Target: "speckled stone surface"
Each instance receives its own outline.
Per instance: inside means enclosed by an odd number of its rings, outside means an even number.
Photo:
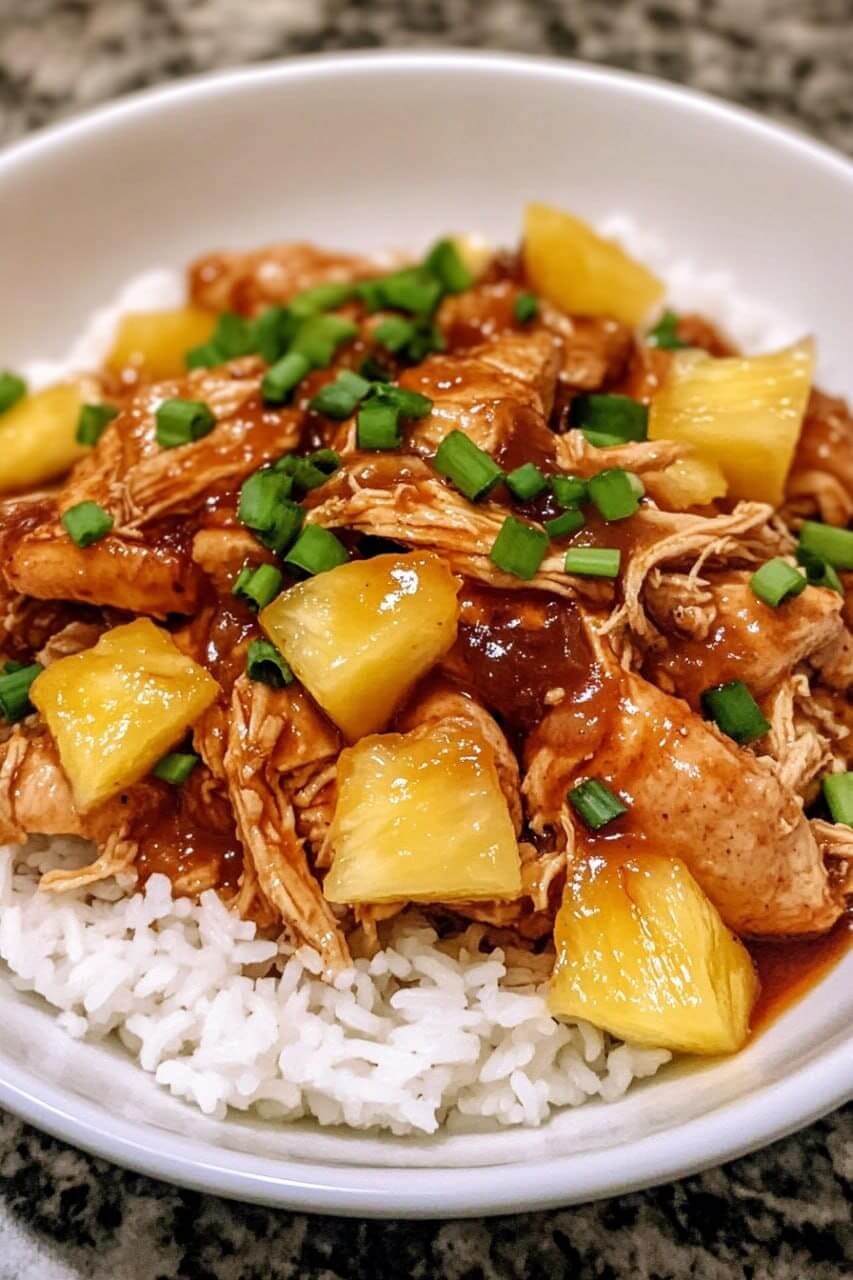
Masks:
[[[114,1169],[54,1142],[0,1112],[0,1280],[400,1280],[504,1280],[623,1280],[852,1280],[851,1185],[853,1181],[853,1109],[848,1108],[763,1152],[671,1186],[577,1209],[468,1223],[357,1223],[270,1212],[177,1190]],[[853,153],[853,0],[465,0],[6,0],[0,0],[0,142],[107,98],[159,81],[216,67],[322,49],[450,44],[543,52],[629,67],[688,83],[758,109]]]

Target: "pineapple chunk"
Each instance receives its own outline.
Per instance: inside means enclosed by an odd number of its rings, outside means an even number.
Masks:
[[[568,881],[555,926],[556,963],[548,999],[554,1014],[583,1018],[621,1038],[680,1051],[704,1054],[736,1052],[748,1038],[750,1014],[760,989],[750,956],[740,941],[727,930],[718,913],[680,860],[644,853],[622,862],[598,860],[580,867]]]
[[[129,313],[120,320],[112,348],[106,363],[113,372],[120,374],[127,369],[133,369],[143,380],[154,381],[181,376],[186,373],[185,355],[190,349],[207,341],[214,331],[216,320],[214,313],[197,307],[187,306],[178,309],[162,311]]]
[[[324,894],[332,903],[378,903],[397,900],[429,902],[517,897],[521,890],[520,856],[506,800],[501,790],[491,748],[475,735],[449,731],[439,725],[428,732],[371,736],[340,754],[337,776],[337,804],[328,839],[335,858],[324,885]]]
[[[483,276],[493,259],[495,252],[493,244],[480,234],[471,232],[450,237],[463,263],[471,274],[475,282]]]
[[[77,809],[83,813],[140,779],[174,746],[219,694],[219,686],[209,673],[178,649],[169,634],[145,618],[107,631],[93,648],[52,663],[33,683],[30,698],[44,718],[58,748],[61,763],[70,780]]]
[[[728,488],[726,478],[720,466],[713,460],[697,457],[687,457],[677,460],[650,481],[647,487],[656,501],[662,501],[675,511],[683,511],[695,506],[707,505],[716,499],[725,496]]]
[[[714,358],[693,350],[674,353],[666,382],[652,400],[649,419],[649,438],[679,441],[693,445],[701,456],[718,463],[726,477],[730,496],[778,504],[783,500],[786,480],[801,429],[813,378],[815,358],[813,340],[808,338],[778,352],[763,356]]]
[[[456,637],[458,583],[442,559],[429,553],[389,554],[342,565],[299,584],[280,596],[260,614],[260,624],[316,701],[351,741],[383,727],[406,692],[452,645]]]
[[[23,398],[0,416],[0,492],[8,492],[48,482],[63,474],[86,450],[76,443],[77,422],[84,395],[79,384],[66,381]]]
[[[586,223],[572,215],[543,204],[531,204],[526,209],[523,246],[524,269],[532,288],[561,309],[570,313],[613,317],[631,326],[639,325],[664,295],[663,283],[646,268],[626,254],[616,243],[600,236]]]

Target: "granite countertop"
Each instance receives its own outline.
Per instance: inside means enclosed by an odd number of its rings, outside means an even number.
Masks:
[[[0,1280],[336,1280],[340,1277],[488,1280],[570,1277],[577,1280],[848,1280],[853,1276],[850,1188],[853,1174],[853,1108],[847,1108],[757,1155],[666,1187],[580,1208],[478,1222],[384,1223],[320,1219],[235,1205],[124,1173],[50,1139],[0,1112]],[[167,79],[221,66],[323,49],[450,44],[543,52],[629,67],[694,85],[758,109],[853,154],[853,2],[847,0],[473,0],[0,0],[0,143],[101,100]]]

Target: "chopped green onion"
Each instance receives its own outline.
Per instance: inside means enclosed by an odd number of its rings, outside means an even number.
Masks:
[[[701,702],[706,715],[713,719],[721,731],[740,744],[746,744],[763,736],[769,731],[770,726],[748,688],[742,681],[733,681],[705,690],[701,696]]]
[[[489,553],[490,560],[502,571],[525,580],[530,580],[535,576],[548,550],[548,538],[545,532],[521,521],[512,516],[507,516]]]
[[[335,380],[321,388],[308,404],[311,409],[335,420],[344,420],[352,415],[360,402],[367,394],[370,389],[370,384],[368,380],[349,370],[345,370],[340,372]]]
[[[293,478],[289,475],[268,469],[262,469],[252,474],[244,481],[240,493],[238,512],[238,519],[250,529],[264,531],[270,529],[275,522],[277,508],[285,500],[289,498],[293,485]]]
[[[301,380],[310,370],[310,362],[306,356],[292,350],[278,359],[264,375],[261,385],[261,394],[265,403],[275,405],[285,403]]]
[[[550,485],[555,498],[559,505],[565,508],[573,508],[588,500],[588,488],[587,481],[578,476],[572,475],[553,475],[550,479]]]
[[[2,671],[0,674],[7,675],[24,669],[28,664],[13,660],[8,660],[3,664]]]
[[[819,557],[799,546],[796,550],[796,557],[798,562],[806,571],[807,579],[810,585],[824,587],[835,591],[841,595],[845,594],[843,585],[835,569]]]
[[[119,411],[115,406],[104,403],[83,404],[79,413],[75,437],[78,444],[90,447],[96,445],[106,427],[117,415]]]
[[[530,292],[522,292],[517,295],[513,305],[513,314],[515,319],[522,324],[530,321],[538,315],[539,307],[539,301],[536,295]]]
[[[273,565],[264,564],[253,570],[248,566],[243,568],[233,587],[233,594],[242,599],[254,610],[264,609],[279,594],[283,581],[282,573]]]
[[[295,487],[305,493],[321,486],[328,480],[328,473],[326,463],[319,467],[313,460],[313,454],[306,457],[301,457],[294,454],[288,454],[279,459],[273,466],[273,470],[291,476]]]
[[[771,607],[776,608],[786,600],[799,595],[807,586],[807,578],[791,566],[780,556],[765,563],[751,576],[750,583],[751,588],[755,596]]]
[[[599,830],[612,821],[628,812],[627,806],[603,783],[596,779],[589,779],[573,787],[568,793],[567,798],[572,807],[588,828],[595,830]]]
[[[514,497],[522,501],[528,501],[540,495],[548,486],[548,481],[541,471],[532,463],[526,463],[509,473],[506,477],[506,483]]]
[[[44,668],[40,663],[36,662],[0,676],[0,713],[6,721],[11,723],[19,721],[32,712],[33,708],[29,700],[29,691],[34,681]]]
[[[279,305],[268,307],[256,320],[253,325],[255,346],[264,361],[270,365],[275,364],[285,353],[296,331],[298,322],[289,309]]]
[[[474,278],[462,260],[455,244],[451,239],[441,239],[432,248],[427,255],[423,265],[436,276],[448,293],[459,293],[471,287]]]
[[[23,379],[9,371],[0,371],[0,413],[4,413],[27,394],[27,384]]]
[[[273,688],[283,688],[292,682],[294,678],[291,669],[281,653],[272,643],[264,639],[255,639],[250,643],[247,655],[246,671],[250,679],[267,685]]]
[[[348,556],[346,549],[336,536],[326,529],[317,525],[308,525],[303,530],[296,542],[285,559],[286,565],[300,569],[312,575],[327,571],[347,562]]]
[[[412,321],[401,316],[390,316],[379,324],[373,332],[372,337],[380,345],[395,354],[403,350],[412,340],[415,336],[417,331],[415,325]]]
[[[355,295],[359,298],[369,313],[373,313],[382,309],[385,305],[385,300],[383,292],[383,282],[381,278],[360,282],[354,286]]]
[[[196,441],[210,433],[216,425],[216,419],[209,407],[204,402],[175,398],[163,400],[156,412],[156,440],[163,448],[173,448]]]
[[[618,548],[578,547],[568,549],[565,557],[564,568],[567,573],[582,576],[613,578],[618,576],[621,559],[621,552]]]
[[[219,315],[216,328],[211,340],[220,352],[225,361],[250,354],[256,348],[256,338],[251,325],[245,318],[235,313],[226,312]]]
[[[397,448],[401,443],[400,420],[400,410],[392,403],[377,399],[368,400],[360,409],[357,418],[356,440],[358,448],[366,450],[380,450]]]
[[[107,534],[113,528],[113,517],[97,503],[90,501],[84,501],[66,510],[61,517],[61,522],[71,538],[78,547],[86,548]]]
[[[360,375],[372,382],[387,382],[391,380],[392,375],[374,356],[366,356],[362,362],[359,369]]]
[[[396,385],[382,383],[371,388],[370,397],[383,403],[392,405],[399,413],[401,417],[408,419],[421,419],[431,411],[433,403],[430,398],[419,393]]]
[[[657,324],[648,334],[648,343],[661,349],[673,350],[686,348],[689,344],[680,338],[677,331],[678,317],[672,310],[666,310],[661,317]]]
[[[551,539],[568,536],[576,532],[585,525],[585,516],[578,508],[571,508],[560,515],[545,522],[545,531]]]
[[[582,429],[582,433],[587,442],[594,447],[599,448],[606,448],[622,446],[628,442],[625,439],[618,435],[586,429]]]
[[[325,474],[330,475],[340,467],[341,463],[340,455],[334,450],[330,448],[322,448],[313,452],[307,456],[306,461],[314,467],[324,472]]]
[[[443,439],[436,453],[433,464],[436,470],[447,478],[471,501],[478,501],[489,493],[503,478],[503,472],[490,455],[475,445],[464,432],[454,429]]]
[[[313,368],[325,368],[331,363],[339,346],[343,343],[357,336],[359,328],[352,322],[334,314],[316,314],[302,321],[290,346],[290,354],[299,355],[305,358]]]
[[[429,354],[446,350],[446,342],[440,330],[434,325],[422,323],[417,327],[416,333],[402,353],[410,364],[417,364]]]
[[[292,544],[301,530],[304,520],[304,512],[301,506],[291,501],[283,501],[277,506],[272,525],[267,529],[254,531],[259,542],[277,555],[282,555]]]
[[[211,340],[188,350],[185,354],[184,360],[188,370],[200,368],[210,368],[224,363],[225,358],[222,352],[215,342]]]
[[[845,570],[853,570],[853,531],[813,521],[806,520],[800,528],[799,547],[804,551],[813,554],[836,569]]]
[[[637,491],[636,477],[619,468],[611,468],[603,471],[592,477],[588,483],[589,496],[603,518],[607,521],[616,521],[632,516],[639,509],[639,497]]]
[[[200,762],[200,756],[194,753],[184,753],[174,752],[163,757],[153,769],[153,775],[157,778],[174,786],[182,785]]]
[[[350,301],[355,295],[354,285],[346,283],[324,283],[301,292],[291,299],[288,306],[292,314],[300,319],[323,312],[331,311]]]
[[[839,823],[853,827],[853,772],[828,774],[822,778],[822,790],[834,822]]]
[[[648,408],[628,396],[612,394],[583,394],[575,398],[570,407],[570,420],[573,426],[584,429],[584,434],[590,439],[586,432],[599,433],[614,438],[616,443],[645,440],[647,436]],[[594,439],[589,442],[598,444]]]
[[[431,315],[440,300],[443,291],[441,283],[432,272],[423,267],[415,267],[402,270],[387,276],[381,282],[382,296],[386,306],[421,316]]]

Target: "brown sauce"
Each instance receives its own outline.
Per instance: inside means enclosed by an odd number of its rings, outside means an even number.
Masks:
[[[165,874],[183,893],[197,893],[209,888],[232,892],[238,888],[243,865],[242,849],[229,813],[221,803],[212,802],[207,806],[202,788],[203,767],[199,766],[183,789],[162,788],[160,799],[140,821],[133,833],[141,847],[135,863],[142,884],[153,874]]]
[[[853,913],[848,912],[824,935],[804,940],[752,941],[746,944],[757,970],[761,984],[761,991],[751,1019],[753,1034],[766,1028],[812,988],[846,955],[853,941]]]

